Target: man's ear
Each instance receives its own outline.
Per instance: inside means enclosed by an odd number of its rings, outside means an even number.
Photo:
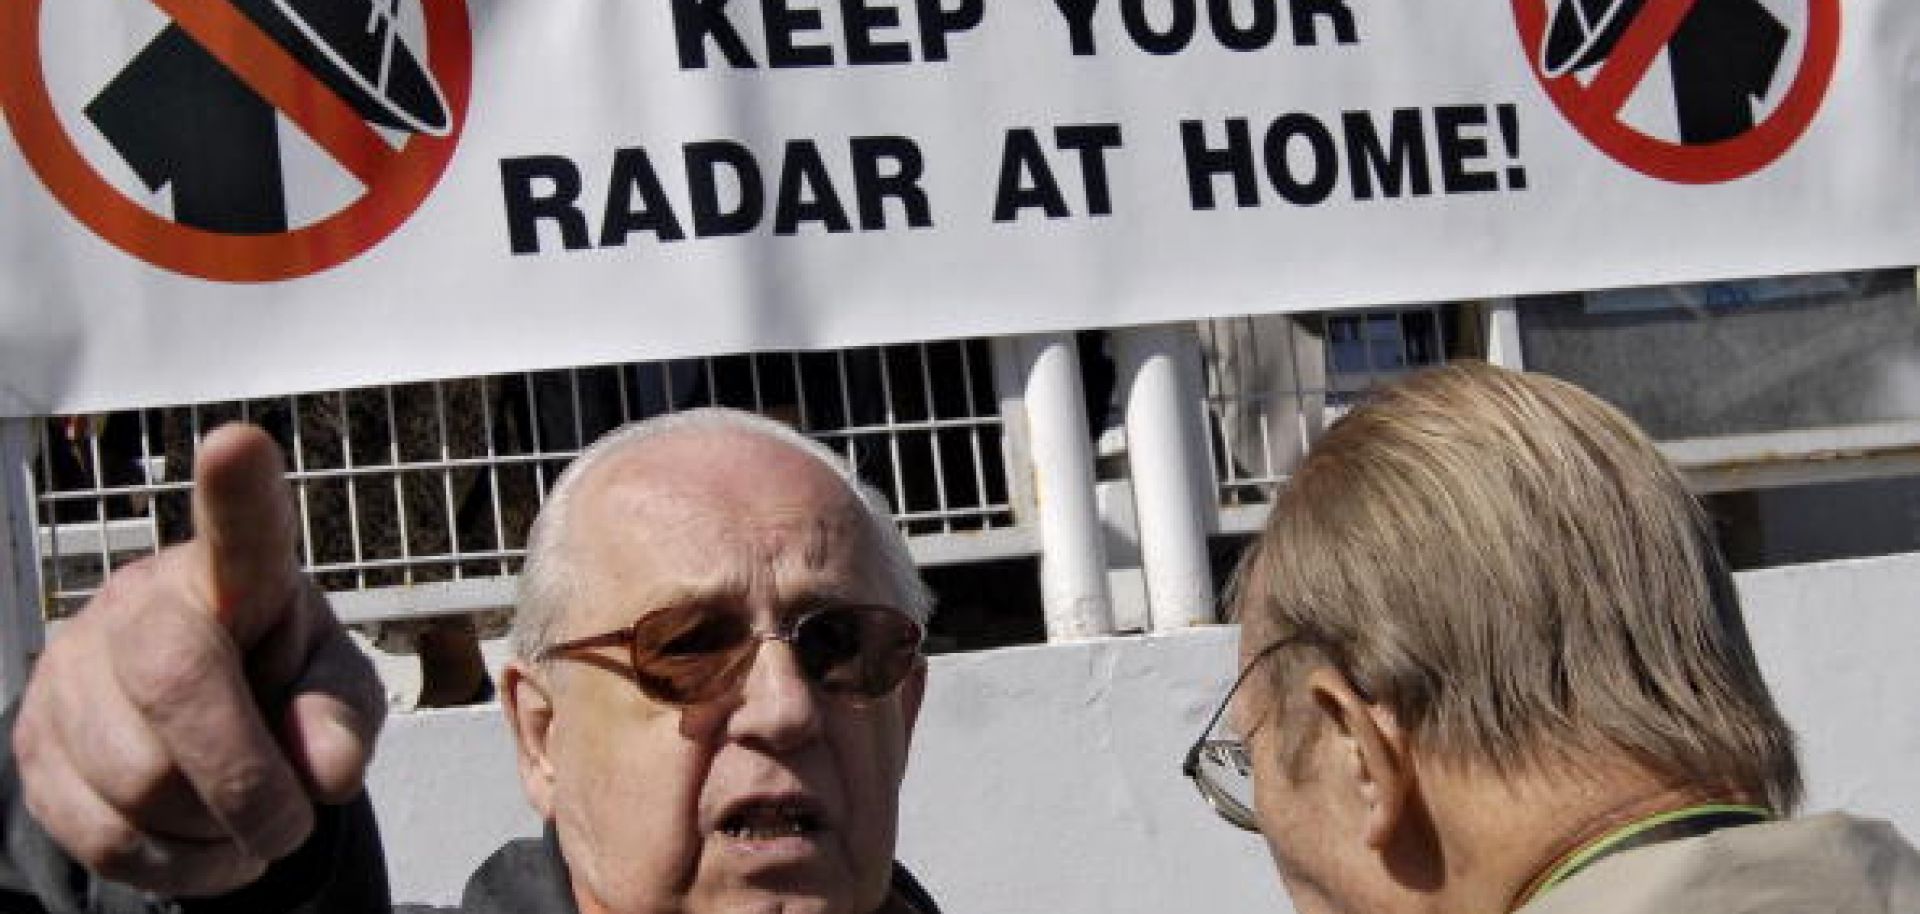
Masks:
[[[518,769],[525,793],[530,803],[544,820],[552,820],[552,796],[555,768],[549,749],[549,740],[554,712],[548,685],[523,660],[516,658],[508,663],[503,671],[502,704],[515,739]]]
[[[1360,804],[1365,840],[1369,848],[1384,849],[1391,843],[1398,829],[1407,824],[1414,787],[1414,771],[1405,733],[1391,710],[1363,699],[1353,688],[1345,676],[1330,667],[1321,667],[1307,674],[1308,690],[1337,743],[1343,772],[1350,780]]]

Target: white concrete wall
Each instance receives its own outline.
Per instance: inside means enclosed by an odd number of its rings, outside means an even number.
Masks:
[[[937,657],[905,792],[900,854],[953,914],[1156,914],[1191,909],[1217,914],[1287,910],[1259,840],[1219,823],[1178,772],[1179,758],[1224,686],[1231,670],[1234,631],[1218,629]],[[1767,676],[1800,735],[1810,785],[1809,809],[1844,808],[1890,818],[1910,837],[1920,834],[1920,554],[1755,572],[1740,577],[1750,625]],[[470,870],[505,837],[535,833],[538,826],[520,799],[507,740],[495,708],[405,714],[391,721],[371,778],[399,900],[452,903]]]

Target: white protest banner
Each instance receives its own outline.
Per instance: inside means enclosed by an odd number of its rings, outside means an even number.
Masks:
[[[60,413],[628,359],[1024,332],[1359,304],[1435,300],[1888,266],[1920,262],[1920,5],[1903,0],[368,0],[8,0],[0,19],[0,414]]]

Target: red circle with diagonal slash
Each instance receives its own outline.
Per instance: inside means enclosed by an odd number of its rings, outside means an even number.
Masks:
[[[1521,40],[1532,70],[1564,115],[1590,142],[1617,161],[1650,176],[1678,183],[1700,184],[1725,182],[1753,174],[1780,158],[1804,134],[1817,113],[1833,78],[1840,45],[1840,0],[1808,0],[1807,32],[1800,67],[1784,97],[1767,118],[1741,135],[1713,143],[1686,144],[1647,135],[1624,122],[1621,112],[1626,100],[1695,0],[1649,0],[1591,84],[1584,84],[1571,73],[1555,78],[1548,77],[1538,56],[1548,19],[1546,0],[1512,0]]]
[[[444,137],[410,136],[399,150],[392,149],[358,114],[226,0],[151,0],[177,25],[357,177],[365,189],[359,198],[331,216],[286,232],[251,235],[219,233],[171,222],[121,193],[92,167],[66,132],[47,91],[39,39],[42,0],[14,0],[0,7],[0,70],[0,104],[21,150],[43,183],[72,215],[106,240],[138,258],[174,272],[217,281],[256,282],[286,280],[326,270],[358,256],[392,233],[419,207],[445,171],[464,125],[471,82],[472,44],[464,0],[422,0],[430,70],[446,96],[452,126]]]

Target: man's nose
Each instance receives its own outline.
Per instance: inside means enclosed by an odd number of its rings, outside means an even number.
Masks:
[[[788,751],[819,737],[821,730],[821,698],[805,676],[797,655],[789,643],[770,639],[761,645],[741,689],[739,705],[729,717],[729,735],[737,741],[757,744],[771,751]]]

